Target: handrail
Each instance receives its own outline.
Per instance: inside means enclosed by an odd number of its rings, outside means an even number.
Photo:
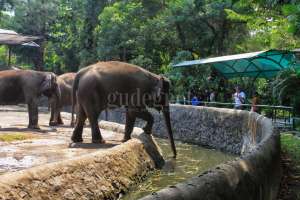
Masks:
[[[270,105],[258,104],[254,106],[261,107],[273,108],[284,109],[289,109],[293,110],[293,107],[288,106],[284,106],[280,105],[278,106]],[[204,104],[204,105],[208,104],[219,105],[230,105],[234,106],[236,104],[234,103],[217,102],[213,102],[203,101],[199,101],[200,104]],[[242,106],[247,106],[251,107],[253,105],[251,104],[238,104]],[[181,102],[183,102],[191,104],[193,102],[188,100],[184,100]],[[171,101],[171,103],[179,103],[175,101]]]
[[[254,106],[257,106],[255,107],[271,109],[272,111],[270,118],[272,119],[273,123],[277,124],[278,126],[289,127],[293,129],[295,129],[294,124],[295,126],[294,117],[295,117],[294,112],[294,108],[289,106],[275,105],[267,105],[259,104]],[[230,106],[234,107],[235,103],[214,102],[203,101],[199,101],[199,106],[212,106],[216,107],[221,106]],[[177,101],[172,100],[169,102],[174,103],[180,103],[181,105],[181,102],[185,105],[191,105],[193,101],[183,99],[182,101]],[[238,104],[245,107],[252,107],[252,104]],[[278,113],[279,110],[283,111],[283,116]]]

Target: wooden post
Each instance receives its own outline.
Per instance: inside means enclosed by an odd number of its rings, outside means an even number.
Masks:
[[[9,44],[8,49],[8,67],[11,67],[11,47]]]

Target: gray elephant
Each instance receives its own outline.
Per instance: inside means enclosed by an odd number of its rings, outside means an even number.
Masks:
[[[42,94],[50,98],[51,97],[59,98],[60,94],[57,86],[56,75],[50,72],[39,72],[31,70],[6,70],[0,72],[0,105],[15,105],[21,103],[26,103],[28,106],[29,119],[29,123],[28,128],[39,129],[38,120],[38,99]]]
[[[131,139],[131,134],[133,130],[136,117],[143,119],[147,122],[144,128],[145,133],[151,134],[154,118],[146,108],[151,107],[162,112],[164,116],[172,150],[175,158],[176,152],[170,120],[169,101],[168,99],[170,83],[165,77],[154,74],[138,66],[120,62],[111,61],[109,62],[100,62],[82,69],[76,75],[73,86],[73,108],[72,114],[73,116],[75,103],[77,102],[78,111],[77,112],[77,121],[71,138],[73,142],[83,142],[82,134],[84,123],[87,117],[91,125],[92,139],[92,143],[101,143],[105,142],[101,135],[98,124],[98,117],[101,112],[107,108],[111,108],[125,106],[127,110],[126,115],[125,133],[123,142]]]
[[[51,115],[49,125],[51,126],[62,125],[63,123],[60,112],[63,106],[71,106],[72,104],[72,87],[73,83],[76,73],[66,73],[57,77],[57,83],[61,94],[59,99],[54,96],[50,99]],[[72,126],[73,124],[73,119],[72,117],[71,124]]]

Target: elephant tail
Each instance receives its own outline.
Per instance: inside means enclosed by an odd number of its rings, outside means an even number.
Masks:
[[[73,84],[72,91],[72,113],[71,124],[73,127],[74,123],[74,117],[75,107],[77,103],[77,94],[78,86],[80,78],[81,77],[77,74],[75,77]]]

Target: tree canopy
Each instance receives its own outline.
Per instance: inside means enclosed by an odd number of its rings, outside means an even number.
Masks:
[[[89,0],[26,0],[22,1],[12,0],[0,0],[0,27],[14,30],[21,33],[40,36],[41,38],[38,42],[42,48],[37,49],[16,47],[12,49],[18,55],[14,59],[14,64],[38,70],[50,70],[59,74],[65,72],[74,71],[100,60],[119,60],[136,64],[156,73],[166,74],[172,81],[174,94],[184,94],[188,90],[217,90],[220,95],[220,100],[226,100],[226,93],[231,92],[233,84],[240,83],[240,79],[232,80],[225,80],[212,69],[207,67],[178,70],[172,70],[169,64],[187,59],[193,59],[263,50],[275,48],[282,49],[293,49],[299,47],[300,25],[300,11],[299,0],[139,0],[105,0],[101,1]],[[258,80],[254,85],[257,90],[264,94],[268,94],[268,80]],[[252,79],[245,79],[241,82],[247,87],[252,87]],[[0,47],[0,59],[5,57],[5,47]]]

